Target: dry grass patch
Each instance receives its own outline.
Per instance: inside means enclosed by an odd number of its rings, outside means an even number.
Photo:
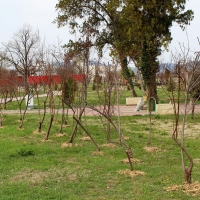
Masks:
[[[66,172],[66,169],[60,169],[62,170],[55,169],[47,172],[35,171],[32,172],[28,170],[26,170],[22,172],[20,172],[16,175],[10,178],[10,181],[13,182],[28,182],[28,184],[33,185],[40,185],[45,181],[53,180],[57,180],[59,181],[67,179],[71,181],[77,181],[77,175],[76,173]]]
[[[130,159],[132,163],[141,163],[142,161],[138,159],[134,158],[132,158]],[[125,163],[129,163],[129,159],[127,158],[125,159],[123,159],[122,162]]]
[[[69,127],[71,126],[67,124],[63,124],[62,127],[63,128]],[[60,124],[57,126],[60,127]]]
[[[16,120],[16,122],[20,122],[21,124],[21,120]],[[28,120],[23,120],[23,122],[26,122]]]
[[[169,192],[174,191],[178,191],[182,186],[183,185],[179,185],[179,186],[175,184],[170,186],[164,187],[165,190]]]
[[[85,141],[91,141],[91,138],[88,136],[80,138],[80,140]]]
[[[123,139],[127,141],[127,140],[131,139],[130,138],[126,136],[122,136]]]
[[[108,144],[103,144],[102,147],[114,148],[118,147],[116,145],[111,143],[106,143]]]
[[[33,131],[33,134],[38,135],[43,135],[47,133],[43,131],[39,132],[38,130]]]
[[[159,129],[158,127],[162,127],[162,131],[167,133],[167,135],[171,136],[173,129],[173,121],[169,120],[161,121],[163,120],[154,120],[154,122],[152,122],[156,125],[153,125],[153,127]],[[188,122],[186,122],[185,132],[185,136],[190,138],[194,138],[199,137],[200,126],[197,124],[192,123]],[[179,128],[179,131],[181,131],[181,123],[178,128]]]
[[[186,122],[185,133],[185,137],[191,138],[195,138],[199,136],[200,126],[198,125],[196,125],[192,123]],[[173,123],[172,121],[168,121],[168,123],[162,122],[159,123],[159,125],[159,127],[154,126],[155,128],[159,129],[160,126],[161,128],[162,126],[162,132],[166,132],[168,136],[172,136],[171,135],[173,131]],[[182,128],[181,123],[180,122],[178,129],[179,131],[180,133]]]
[[[54,141],[49,139],[48,140],[44,138],[44,139],[40,141],[45,142],[51,143]]]
[[[10,178],[10,181],[13,182],[21,182],[26,181],[32,184],[39,184],[41,183],[50,176],[50,173],[48,172],[43,172],[35,171],[33,172],[27,171],[23,172],[19,172],[16,176]]]
[[[67,135],[62,133],[58,133],[54,136],[57,137],[62,137]]]
[[[195,182],[191,184],[184,184],[183,187],[184,193],[188,194],[192,194],[192,196],[198,196],[196,195],[200,196],[200,183],[199,182]]]
[[[78,145],[79,144],[67,143],[63,143],[61,146],[61,148],[65,148],[69,147],[69,148],[73,147],[77,147]]]
[[[200,164],[200,158],[197,158],[192,160],[195,162],[193,163]]]
[[[132,178],[134,178],[136,176],[143,176],[145,173],[141,171],[132,171],[127,169],[125,170],[121,170],[120,169],[119,174],[124,174],[122,175],[128,176]]]
[[[137,119],[135,123],[136,124],[146,124],[147,123],[147,119],[143,118],[139,119]],[[149,118],[148,117],[148,119],[149,119]]]
[[[200,126],[198,124],[188,123],[188,121],[186,127],[185,132],[185,136],[191,138],[195,138],[199,137]]]
[[[144,147],[144,150],[148,152],[158,152],[162,150],[157,147]]]
[[[75,182],[73,181],[77,181],[77,175],[73,173],[69,174],[68,173],[67,177],[70,181]]]
[[[200,196],[200,183],[198,182],[194,182],[190,184],[176,185],[177,184],[170,186],[164,187],[165,190],[169,192],[173,191],[177,191],[181,190],[188,195],[196,196]]]
[[[101,151],[95,151],[90,154],[92,155],[96,155],[94,156],[99,155],[103,156],[105,154]]]
[[[67,163],[78,163],[76,158],[72,157],[71,157],[67,159]]]

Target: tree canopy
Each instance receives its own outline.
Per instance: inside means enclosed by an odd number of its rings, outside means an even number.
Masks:
[[[178,23],[183,30],[184,26],[189,24],[193,17],[193,12],[190,10],[185,11],[185,0],[179,1],[181,0],[174,1],[170,0],[160,1],[157,0],[135,1],[128,0],[124,2],[123,18],[127,23],[128,30],[127,33],[127,37],[132,41],[133,49],[137,49],[139,57],[133,57],[137,62],[139,66],[143,76],[145,84],[148,86],[155,82],[155,75],[158,70],[158,63],[157,59],[161,52],[162,47],[166,48],[169,43],[172,40],[170,27],[171,28],[174,22]],[[154,95],[154,91],[149,91],[149,96]]]
[[[80,0],[59,0],[56,7],[58,15],[55,21],[58,25],[58,27],[68,25],[74,33],[77,29],[81,33],[89,28],[92,29],[95,36],[95,44],[100,53],[105,46],[106,45],[110,45],[112,52],[120,61],[122,68],[127,73],[127,58],[130,58],[136,62],[142,73],[147,89],[148,96],[156,96],[155,87],[155,77],[158,70],[158,64],[157,57],[160,55],[162,47],[167,47],[168,43],[172,40],[170,28],[172,27],[173,22],[177,22],[183,29],[193,18],[193,12],[190,10],[185,11],[186,0],[129,0]],[[128,73],[126,78],[130,77]]]

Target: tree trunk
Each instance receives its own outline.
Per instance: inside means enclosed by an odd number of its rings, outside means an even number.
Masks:
[[[49,127],[47,132],[45,140],[48,140],[49,138],[50,131],[53,123],[54,115],[51,115]]]
[[[194,119],[194,117],[195,105],[196,99],[195,98],[191,98],[190,101],[192,108],[191,114],[191,118]]]
[[[76,123],[74,127],[73,131],[70,138],[69,143],[72,143],[75,138],[76,130],[77,132],[78,123],[76,118],[75,117],[75,113],[74,111],[73,118],[74,120],[75,118]],[[85,105],[81,110],[78,117],[78,120],[81,121],[82,116],[85,110]]]
[[[130,170],[133,171],[134,170],[132,162],[133,156],[132,150],[133,149],[129,148],[125,151],[127,155],[127,156],[130,166]]]
[[[43,122],[44,122],[46,114],[46,104],[49,94],[48,92],[46,98],[44,101],[44,107],[43,116],[41,119],[40,112],[40,106],[39,106],[38,107],[38,111],[40,120],[39,123],[38,132],[41,132]],[[37,96],[38,100],[38,105],[39,105],[39,98]]]
[[[155,84],[151,84],[153,85],[147,85],[146,87],[146,91],[147,99],[151,98],[149,97],[154,97],[156,99],[156,103],[158,103],[158,99],[157,92]]]
[[[142,54],[141,61],[140,70],[142,74],[145,86],[146,86],[146,91],[147,99],[151,98],[149,97],[153,97],[155,98],[157,103],[158,103],[158,99],[156,87],[156,73],[158,72],[159,66],[157,59],[158,54],[157,49],[144,42],[142,50]]]
[[[128,68],[127,58],[125,57],[126,58],[121,58],[121,62],[122,72],[124,78],[127,82],[132,92],[132,96],[135,97],[137,97],[137,95],[135,91],[134,86],[131,75]]]
[[[39,123],[38,132],[41,132],[42,126],[42,122],[40,121]]]
[[[28,107],[28,102],[26,102],[26,106],[24,111],[22,115],[22,111],[20,110],[20,117],[21,115],[20,119],[21,123],[19,126],[19,129],[21,129],[23,125],[25,117],[26,112]],[[23,100],[24,100],[25,97],[25,95],[20,103],[20,109],[21,109]],[[27,101],[29,101],[29,97],[30,98],[28,94]],[[25,101],[26,101],[26,100],[25,99]]]
[[[172,134],[172,138],[177,144],[181,149],[182,159],[182,166],[184,175],[184,179],[187,184],[191,184],[192,182],[192,176],[193,164],[193,160],[192,158],[186,149],[181,142],[178,141],[177,136],[179,135],[175,134],[174,135],[175,131],[174,130],[173,136]],[[185,166],[184,157],[183,159],[183,155],[184,153],[187,157],[189,161],[189,166],[187,169]],[[175,126],[177,132],[178,122]]]
[[[25,94],[29,94],[29,88],[28,75],[28,70],[26,67],[24,70],[24,88]]]
[[[62,99],[62,116],[60,128],[60,133],[63,133],[63,126],[65,123],[65,113],[64,102]]]
[[[187,184],[191,184],[192,182],[192,168],[186,168],[184,172],[184,175],[185,181]]]
[[[156,72],[153,72],[150,77],[150,79],[149,83],[146,84],[146,91],[147,99],[152,98],[150,97],[154,97],[156,99],[156,103],[158,103],[157,89],[156,84]]]

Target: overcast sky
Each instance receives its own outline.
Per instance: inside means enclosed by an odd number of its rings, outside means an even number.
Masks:
[[[48,43],[53,43],[57,41],[57,37],[61,38],[63,42],[67,43],[70,37],[67,27],[62,28],[58,29],[56,24],[52,24],[52,22],[56,17],[55,6],[58,0],[0,0],[0,41],[5,42],[11,39],[14,33],[18,31],[24,24],[28,24],[32,26],[35,30],[38,29],[42,37],[45,37]]]
[[[58,29],[56,25],[51,22],[56,18],[55,6],[58,0],[0,0],[0,42],[8,42],[12,38],[13,34],[19,30],[24,24],[30,24],[34,29],[38,29],[40,31],[40,35],[46,39],[47,43],[51,44],[56,43],[59,37],[63,44],[68,42],[70,38],[74,38],[75,37],[70,35],[67,27],[62,28]],[[174,51],[179,49],[179,43],[184,44],[188,47],[188,40],[190,49],[194,51],[200,51],[200,46],[198,43],[197,37],[200,37],[200,0],[187,0],[186,9],[192,9],[194,12],[194,19],[191,23],[191,25],[187,27],[187,33],[182,31],[178,25],[174,25],[171,30],[172,30],[172,34],[173,40],[169,47],[169,52]],[[170,61],[170,53],[164,53],[162,57],[165,61]]]
[[[198,43],[197,36],[200,40],[200,0],[186,0],[186,9],[190,9],[194,11],[194,18],[190,25],[188,27],[187,25],[186,31],[182,31],[180,27],[176,24],[175,23],[171,29],[172,37],[173,39],[169,46],[169,53],[164,52],[162,57],[167,61],[170,61],[171,56],[171,52],[176,52],[176,49],[179,53],[180,51],[180,44],[185,46],[188,47],[189,45],[189,49],[193,52],[196,51],[200,51],[200,44]],[[191,57],[193,54],[192,52]]]

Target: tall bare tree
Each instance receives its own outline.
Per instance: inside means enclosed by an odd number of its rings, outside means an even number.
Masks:
[[[7,60],[11,67],[14,67],[17,71],[23,78],[23,84],[25,88],[26,93],[29,93],[29,89],[28,78],[31,75],[35,74],[38,69],[38,63],[40,60],[40,54],[39,50],[40,44],[40,40],[39,31],[34,31],[30,25],[25,25],[17,31],[13,36],[13,37],[7,44],[3,44],[4,48],[5,55],[1,55],[2,59],[3,59]]]
[[[182,168],[185,182],[190,184],[192,181],[193,159],[185,144],[185,129],[187,122],[187,115],[191,112],[193,105],[190,105],[189,102],[190,98],[193,97],[193,91],[199,87],[200,81],[200,77],[199,73],[200,69],[200,52],[196,52],[193,59],[189,57],[189,51],[186,51],[184,47],[184,50],[178,55],[174,56],[174,58],[176,65],[173,70],[172,68],[167,70],[168,75],[166,75],[167,79],[166,82],[168,85],[166,93],[168,93],[174,109],[175,122],[173,127],[173,131],[172,138],[181,149],[181,154]],[[185,99],[184,100],[184,105],[181,109],[181,98]],[[181,129],[179,129],[179,124],[181,124]],[[199,97],[199,93],[196,99],[196,101]],[[182,116],[182,122],[179,121]],[[195,104],[194,100],[192,104]],[[188,162],[188,167],[187,165]]]

